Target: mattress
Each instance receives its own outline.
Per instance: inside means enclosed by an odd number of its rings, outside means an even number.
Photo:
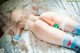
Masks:
[[[9,24],[6,24],[7,22],[6,23],[5,21],[6,26],[8,26],[8,28],[6,27],[3,29],[5,33],[4,34],[0,39],[0,48],[2,48],[6,51],[3,52],[8,53],[78,53],[75,51],[67,48],[61,47],[59,47],[55,45],[50,44],[38,39],[39,38],[36,38],[32,32],[27,31],[23,31],[21,35],[21,37],[17,44],[15,45],[14,45],[11,43],[11,39],[10,35],[5,31],[8,30],[9,26],[10,28],[12,23],[10,22],[7,23]],[[9,22],[10,19],[9,15],[10,17],[10,12],[16,8],[19,7],[23,7],[27,8],[28,5],[33,5],[31,6],[36,5],[34,6],[42,5],[44,9],[46,6],[49,10],[53,11],[54,8],[56,12],[57,10],[62,9],[63,9],[67,15],[68,15],[74,20],[77,22],[80,22],[79,19],[80,15],[79,17],[80,11],[78,7],[80,6],[80,3],[79,5],[80,2],[77,3],[78,2],[69,2],[66,0],[36,0],[35,2],[31,2],[34,0],[15,0],[11,1],[13,0],[8,0],[8,1],[1,5],[0,4],[1,9],[0,7],[1,11],[0,11],[5,17],[6,15],[6,18],[8,19]],[[0,17],[2,17],[1,15]]]

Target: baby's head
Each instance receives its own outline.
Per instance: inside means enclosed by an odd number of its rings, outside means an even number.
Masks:
[[[31,13],[30,12],[30,11],[26,9],[26,10],[21,8],[19,9],[14,9],[11,14],[11,20],[17,23],[21,22],[25,24],[25,28],[26,27],[28,22],[30,21],[28,20],[36,20],[37,16],[35,16]]]
[[[26,10],[21,8],[19,9],[14,9],[11,14],[11,20],[18,23],[18,22],[22,21],[23,22],[27,21],[27,20],[30,15],[30,13]]]

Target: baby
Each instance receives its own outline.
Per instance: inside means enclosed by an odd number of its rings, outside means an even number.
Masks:
[[[29,13],[27,10],[23,9],[16,9],[12,11],[11,16],[12,21],[16,22],[17,26],[16,31],[14,34],[14,36],[12,35],[11,34],[12,40],[15,44],[19,39],[21,35],[20,35],[23,29],[26,30],[28,30],[26,24],[28,21],[30,16],[34,18],[35,17],[37,17],[32,15],[35,14],[36,16],[36,13],[31,14],[30,10]],[[33,18],[33,20],[34,20],[34,19]],[[25,28],[25,26],[26,26],[26,27]]]
[[[20,22],[20,21],[26,23],[26,20],[28,20],[29,17],[33,16],[37,18],[33,18],[33,19],[39,18],[33,15],[40,15],[40,17],[39,17],[42,20],[49,24],[49,25],[53,26],[53,23],[52,22],[54,22],[60,26],[59,28],[63,30],[64,29],[66,31],[72,32],[76,34],[79,34],[79,32],[77,32],[77,30],[74,30],[74,28],[76,28],[75,25],[77,26],[77,25],[80,25],[71,19],[70,19],[70,17],[67,16],[66,14],[63,15],[63,14],[60,14],[60,13],[55,13],[55,12],[46,12],[47,10],[43,10],[38,7],[33,7],[32,11],[33,9],[36,10],[32,13],[29,12],[30,10],[25,10],[25,9],[15,9],[14,12],[12,13],[11,17],[13,21],[15,21],[15,22]],[[45,12],[44,14],[43,12]],[[47,21],[45,19],[47,19]],[[51,22],[52,24],[50,24]],[[65,21],[65,20],[67,20]],[[48,21],[50,21],[48,22]],[[37,11],[37,12],[36,11]],[[36,12],[36,13],[35,13]],[[43,13],[43,14],[42,14]],[[65,28],[64,28],[65,27]]]
[[[22,27],[18,29],[18,31],[16,29],[16,32],[17,32],[19,33],[16,33],[14,33],[19,35],[14,35],[14,40],[19,40],[20,37],[19,37],[21,30],[20,29],[25,27],[26,23],[28,24],[28,20],[33,20],[35,22],[39,19],[43,21],[49,25],[50,26],[54,27],[55,24],[58,26],[54,28],[54,32],[53,33],[55,38],[56,35],[57,37],[55,39],[53,37],[52,41],[51,38],[46,36],[46,38],[43,34],[44,39],[42,38],[41,37],[41,36],[36,35],[37,37],[45,41],[46,39],[46,41],[56,45],[64,46],[70,48],[74,49],[79,51],[80,46],[78,43],[78,39],[80,38],[72,37],[72,36],[65,33],[60,30],[55,29],[56,28],[64,29],[60,27],[65,24],[65,26],[64,30],[67,31],[71,32],[75,34],[78,34],[79,36],[80,32],[79,34],[80,29],[80,25],[76,22],[71,19],[66,15],[59,14],[54,12],[44,12],[46,13],[40,12],[42,13],[39,12],[40,10],[43,11],[45,11],[40,9],[38,11],[38,14],[41,16],[36,16],[33,14],[23,9],[15,9],[11,14],[11,16],[12,20],[16,22],[17,23],[21,23],[25,25],[23,25],[24,27],[19,26]],[[63,43],[59,42],[60,40],[64,41],[62,42]],[[75,47],[76,47],[77,44],[77,48],[78,46],[79,48],[76,49]],[[55,40],[58,39],[59,41],[57,41]],[[58,36],[59,34],[61,36]],[[54,40],[54,41],[53,43],[53,38]],[[72,46],[74,45],[75,43],[75,46]],[[65,20],[66,20],[65,22],[64,20]],[[63,20],[64,22],[63,24]],[[58,31],[58,35],[57,33]],[[67,19],[68,18],[70,19]],[[66,45],[67,44],[69,45]],[[69,47],[70,46],[72,47]]]

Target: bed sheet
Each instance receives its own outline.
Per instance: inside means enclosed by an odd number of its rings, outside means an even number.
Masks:
[[[21,36],[21,37],[16,45],[13,45],[11,42],[11,38],[9,34],[7,33],[4,34],[3,37],[0,38],[0,48],[3,48],[5,51],[5,53],[78,53],[76,51],[66,48],[56,46],[43,41],[38,39],[39,38],[36,38],[32,32],[28,31],[23,31],[23,32]]]

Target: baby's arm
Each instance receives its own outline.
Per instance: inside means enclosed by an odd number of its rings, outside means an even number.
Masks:
[[[18,26],[14,35],[13,29],[12,31],[11,28],[8,33],[11,37],[11,41],[13,45],[17,45],[16,44],[19,38],[21,31],[20,26]],[[16,40],[16,41],[15,42],[15,40]]]
[[[17,27],[16,30],[16,31],[13,37],[13,39],[16,43],[19,39],[22,31],[22,28],[24,28],[24,24],[20,22]]]

